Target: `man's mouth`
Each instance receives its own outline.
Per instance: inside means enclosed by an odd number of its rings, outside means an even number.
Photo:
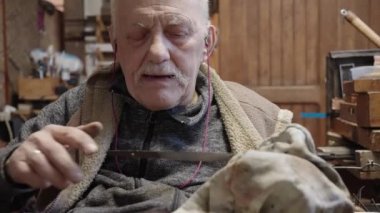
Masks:
[[[170,79],[174,79],[175,77],[175,75],[145,75],[144,73],[143,78],[154,80],[159,80]]]

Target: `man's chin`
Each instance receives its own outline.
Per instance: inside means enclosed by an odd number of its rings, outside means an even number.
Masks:
[[[152,96],[150,97],[145,99],[141,104],[146,108],[149,110],[154,111],[159,111],[171,109],[177,106],[178,104],[178,100],[176,100],[168,98],[159,98]]]
[[[179,92],[177,88],[170,88],[170,91],[169,89],[163,90],[149,90],[139,91],[141,92],[136,100],[147,109],[153,111],[158,111],[171,109],[176,107],[180,105],[186,105],[186,103],[184,103],[183,97],[184,97],[183,93]]]
[[[151,111],[157,111],[168,110],[173,108],[176,107],[176,104],[165,104],[155,103],[151,103],[149,104],[144,104],[144,107]]]

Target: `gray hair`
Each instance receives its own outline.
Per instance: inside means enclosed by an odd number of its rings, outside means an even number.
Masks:
[[[200,1],[202,8],[202,13],[205,17],[206,24],[204,25],[208,25],[209,23],[209,0],[197,0]],[[116,22],[115,13],[116,15],[117,2],[120,0],[111,0],[111,22],[113,26]]]

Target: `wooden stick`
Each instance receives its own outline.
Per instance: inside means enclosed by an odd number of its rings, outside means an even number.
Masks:
[[[359,31],[365,36],[378,47],[380,48],[380,36],[375,32],[365,23],[354,13],[351,11],[344,9],[341,10],[341,15]]]

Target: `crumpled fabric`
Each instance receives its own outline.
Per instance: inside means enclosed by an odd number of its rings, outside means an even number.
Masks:
[[[293,212],[332,212],[336,213],[343,212],[353,212],[353,205],[350,200],[348,191],[338,174],[327,162],[317,156],[312,138],[307,130],[299,125],[291,124],[283,132],[264,141],[257,150],[251,150],[233,157],[227,165],[219,171],[187,200],[175,213],[208,212],[226,213],[231,212]]]

